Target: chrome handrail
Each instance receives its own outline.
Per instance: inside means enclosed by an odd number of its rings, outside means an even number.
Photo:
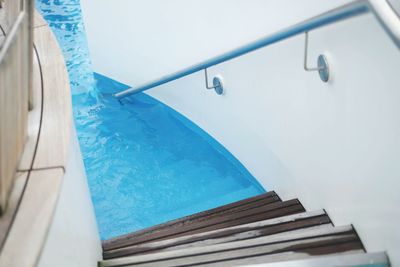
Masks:
[[[373,13],[395,44],[400,48],[400,19],[387,0],[358,0],[344,5],[302,22],[248,44],[207,60],[166,76],[160,78],[135,88],[131,88],[115,94],[114,96],[120,99],[127,96],[144,91],[180,78],[240,56],[266,46],[283,40],[301,33],[305,33],[316,28],[369,12]]]

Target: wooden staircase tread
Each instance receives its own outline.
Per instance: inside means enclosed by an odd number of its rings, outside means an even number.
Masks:
[[[330,225],[319,226],[266,236],[256,238],[206,246],[202,247],[186,248],[175,250],[136,256],[123,257],[116,259],[103,261],[100,266],[117,266],[133,264],[140,266],[165,266],[194,265],[202,265],[211,263],[231,261],[237,259],[262,256],[289,252],[296,253],[300,256],[311,256],[354,251],[358,252],[363,251],[363,246],[357,234],[351,226],[341,227],[333,227]]]
[[[206,232],[159,241],[136,245],[113,250],[106,251],[102,254],[104,259],[108,259],[130,255],[134,255],[179,249],[187,247],[203,246],[208,245],[235,241],[280,233],[325,224],[332,224],[327,214],[322,210],[318,211],[291,215],[279,218],[260,221]]]
[[[158,241],[172,238],[204,232],[239,225],[283,216],[297,213],[304,212],[304,208],[298,200],[292,200],[281,202],[276,202],[257,207],[250,209],[239,211],[222,216],[213,217],[207,220],[185,225],[184,222],[180,227],[166,228],[162,230],[150,233],[146,235],[136,236],[129,239],[121,239],[116,242],[106,244],[108,245],[103,245],[103,250],[106,251],[142,243],[145,243],[157,240]]]
[[[242,261],[238,264],[249,266],[251,264],[252,267],[297,267],[301,266],[306,267],[316,267],[322,266],[327,267],[350,266],[371,266],[389,267],[390,265],[389,258],[385,252],[380,252],[366,253],[360,252],[362,253],[342,253],[338,254],[328,255],[313,257],[308,257],[301,259],[297,259],[293,257],[289,254],[285,255],[284,260],[266,263],[262,257],[256,258],[251,258],[249,262]],[[231,266],[236,264],[226,265]]]
[[[281,201],[278,195],[273,191],[271,191],[266,193],[242,200],[225,205],[201,212],[180,218],[157,225],[144,229],[131,233],[106,240],[102,241],[102,245],[104,250],[112,249],[119,243],[124,241],[142,236],[144,236],[168,229],[185,225],[208,219],[212,217],[222,216],[225,214],[235,213],[235,212],[253,208],[260,205]]]
[[[209,266],[212,267],[216,266],[221,267],[242,266],[246,264],[250,264],[253,265],[257,260],[264,263],[281,261],[289,259],[298,259],[313,258],[318,256],[312,254],[321,253],[320,247],[324,247],[324,253],[319,256],[339,255],[340,256],[348,254],[359,253],[364,253],[364,251],[359,247],[358,242],[349,242],[345,241],[341,243],[339,242],[324,243],[326,244],[318,243],[310,244],[308,248],[304,245],[304,250],[275,252],[255,255],[251,255],[242,257],[235,257],[230,259],[226,259],[215,261],[205,261],[198,263],[189,265],[192,266],[200,266],[205,267]],[[162,265],[153,265],[155,264],[145,265],[146,266],[180,266],[175,264],[169,265],[162,263]],[[325,265],[318,265],[321,266],[328,267]],[[142,265],[134,265],[137,266],[144,266]],[[335,264],[334,267],[338,267]]]
[[[334,227],[329,217],[324,210],[310,212],[306,212],[299,200],[295,199],[283,201],[273,191],[261,195],[181,218],[109,240],[103,241],[103,259],[98,266],[164,266],[234,266],[282,261],[293,259],[315,258],[324,255],[335,255],[339,257],[351,253],[365,253],[365,249],[355,230],[350,226]]]

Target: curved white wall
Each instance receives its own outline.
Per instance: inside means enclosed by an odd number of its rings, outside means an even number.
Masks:
[[[106,0],[81,0],[90,51],[94,67],[97,72],[105,74],[127,84],[136,85],[173,72],[254,40],[338,6],[350,2],[350,0],[331,0],[327,1],[313,0],[304,0],[300,1],[290,0],[170,0],[115,0],[111,3]]]
[[[205,89],[203,73],[198,73],[149,91],[154,96],[188,117],[212,135],[233,153],[267,188],[276,190],[284,199],[298,197],[308,210],[325,208],[337,226],[353,223],[369,251],[387,250],[394,266],[400,266],[400,210],[397,205],[400,201],[400,52],[370,14],[358,17],[310,32],[310,64],[314,64],[319,52],[327,55],[332,71],[332,79],[327,85],[320,81],[317,74],[305,72],[302,67],[303,61],[304,35],[297,36],[210,69],[210,74],[222,74],[226,85],[226,94],[220,97]],[[89,43],[96,71],[134,85],[185,66],[270,32],[348,1],[233,1],[174,1],[137,1],[119,0],[112,8],[102,0],[94,2],[83,0]],[[218,21],[214,18],[216,10],[225,10]],[[129,16],[121,16],[121,7],[133,13]],[[219,32],[223,32],[223,38],[217,38]],[[98,34],[100,29],[107,37]]]
[[[38,264],[39,267],[86,267],[97,266],[97,262],[102,259],[102,249],[96,221],[88,187],[87,180],[80,150],[75,130],[73,128],[71,136],[71,144],[68,161],[61,191],[54,216],[45,245]]]

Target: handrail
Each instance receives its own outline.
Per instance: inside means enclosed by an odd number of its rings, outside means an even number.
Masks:
[[[373,13],[388,34],[392,39],[396,45],[400,48],[400,19],[387,0],[358,0],[334,9],[285,29],[233,50],[202,62],[191,66],[179,71],[147,83],[136,88],[131,88],[115,94],[114,96],[120,99],[130,95],[144,91],[180,78],[240,56],[266,46],[280,41],[301,33],[304,33],[309,31],[326,25],[369,12]]]

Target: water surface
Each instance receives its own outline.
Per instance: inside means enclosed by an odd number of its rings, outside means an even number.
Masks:
[[[113,237],[207,209],[259,194],[264,191],[251,174],[221,145],[189,120],[162,103],[142,93],[125,99],[122,106],[111,94],[128,87],[100,74],[93,73],[82,18],[79,0],[37,0],[36,5],[47,21],[58,39],[65,58],[70,79],[73,103],[74,118],[101,237],[105,239]]]

